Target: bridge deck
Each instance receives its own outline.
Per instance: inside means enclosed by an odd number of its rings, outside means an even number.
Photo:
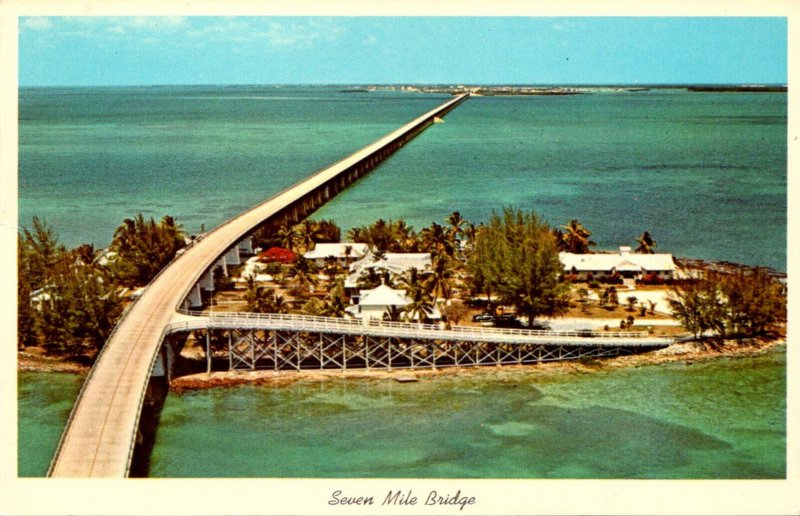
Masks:
[[[166,267],[151,283],[137,302],[128,309],[105,345],[86,381],[70,416],[49,473],[52,477],[127,477],[135,441],[139,416],[151,369],[168,326],[178,307],[201,276],[228,249],[264,222],[344,172],[360,161],[416,129],[419,125],[447,112],[467,97],[463,95],[451,99],[373,143],[225,223],[209,233]]]
[[[647,332],[600,332],[544,331],[517,329],[487,328],[470,326],[453,326],[445,329],[437,325],[370,320],[365,323],[361,320],[286,314],[229,313],[223,312],[203,313],[197,312],[176,313],[167,329],[172,332],[206,329],[240,329],[330,333],[344,335],[361,335],[447,341],[525,344],[546,344],[603,347],[616,347],[620,346],[645,348],[664,347],[675,341],[669,338],[650,337]]]

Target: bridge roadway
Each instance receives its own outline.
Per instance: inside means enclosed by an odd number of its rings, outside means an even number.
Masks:
[[[212,329],[268,330],[329,333],[343,335],[364,335],[413,339],[521,344],[542,344],[602,347],[617,347],[621,346],[644,349],[666,347],[675,341],[670,338],[650,337],[647,332],[584,332],[490,328],[455,325],[449,328],[443,328],[438,325],[371,320],[365,321],[350,319],[286,314],[263,314],[243,312],[203,312],[181,311],[174,315],[168,327],[169,332]]]
[[[126,310],[103,348],[85,382],[71,413],[48,474],[52,477],[124,477],[128,475],[137,433],[139,418],[150,374],[164,337],[177,310],[201,276],[217,262],[227,251],[255,229],[270,220],[297,220],[332,197],[432,123],[434,118],[442,116],[468,98],[468,94],[457,96],[365,147],[232,219],[207,234],[164,268],[148,286],[141,297]]]

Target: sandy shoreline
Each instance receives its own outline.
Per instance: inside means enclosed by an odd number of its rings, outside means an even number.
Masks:
[[[279,371],[267,370],[245,371],[215,371],[209,375],[204,372],[179,377],[172,380],[171,389],[176,392],[243,385],[285,386],[300,382],[334,381],[338,379],[358,379],[366,381],[422,381],[436,377],[458,375],[476,376],[512,371],[536,372],[543,374],[583,373],[627,367],[636,367],[681,361],[689,363],[732,357],[755,356],[785,344],[785,337],[774,339],[748,339],[740,341],[709,342],[691,342],[672,345],[666,348],[643,354],[581,361],[575,360],[541,363],[543,364],[464,367],[450,367],[434,369],[366,370],[293,370]],[[55,372],[82,374],[88,373],[90,366],[20,351],[18,355],[18,371]]]

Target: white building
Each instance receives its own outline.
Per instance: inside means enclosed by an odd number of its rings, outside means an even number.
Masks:
[[[431,270],[431,257],[430,253],[385,253],[383,259],[378,259],[369,251],[362,259],[350,265],[350,273],[345,281],[345,288],[356,288],[359,278],[366,270],[371,268],[380,271],[388,271],[391,277],[394,278],[401,275],[412,268],[416,268],[421,273],[427,272]]]
[[[358,303],[347,307],[346,312],[352,316],[363,321],[368,320],[384,320],[389,312],[394,309],[398,311],[402,318],[405,307],[411,303],[404,290],[397,290],[383,284],[373,289],[365,290],[361,290],[358,296],[352,299]],[[441,319],[441,314],[438,309],[434,307],[431,314],[428,317],[435,320]]]
[[[357,319],[365,320],[366,319],[383,320],[385,315],[393,308],[402,311],[404,307],[410,304],[410,300],[405,296],[405,291],[393,289],[385,285],[381,285],[373,289],[367,290],[361,290],[357,299],[359,304],[350,305],[345,311]]]
[[[585,280],[591,277],[596,278],[613,275],[617,273],[624,278],[642,279],[646,274],[663,279],[671,279],[675,276],[676,268],[672,255],[667,253],[649,254],[632,253],[629,246],[621,246],[618,253],[601,253],[579,254],[564,252],[558,253],[565,274],[574,275],[581,280]]]
[[[340,243],[317,243],[314,248],[303,255],[305,259],[314,261],[317,266],[321,267],[325,265],[326,259],[331,257],[335,258],[338,264],[344,267],[353,262],[364,258],[368,251],[368,245],[363,243],[351,243],[344,242]]]

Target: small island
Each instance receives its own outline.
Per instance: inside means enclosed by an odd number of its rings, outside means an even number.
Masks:
[[[348,230],[344,236],[334,221],[307,219],[296,225],[266,226],[252,235],[250,257],[214,271],[212,289],[205,290],[194,311],[199,314],[242,313],[289,314],[357,320],[397,321],[441,327],[507,328],[533,332],[575,332],[588,338],[625,331],[679,340],[664,349],[641,354],[577,362],[614,366],[759,352],[784,341],[786,310],[785,276],[764,268],[677,258],[657,251],[657,243],[647,231],[616,251],[592,251],[591,231],[575,220],[553,228],[537,214],[507,207],[484,223],[470,223],[455,210],[442,225],[436,222],[417,231],[404,221],[380,220]],[[202,235],[186,235],[174,219],[166,215],[159,223],[138,215],[119,226],[109,249],[97,250],[87,244],[67,251],[49,225],[38,219],[20,233],[19,290],[19,368],[81,372],[93,362],[126,305],[134,301],[158,271]],[[229,345],[223,332],[181,334],[175,375],[174,388],[193,388],[264,380],[270,375],[244,376],[230,368]],[[292,370],[270,379],[278,383],[292,382]],[[294,372],[297,378],[324,372],[321,365],[317,373]],[[413,370],[432,372],[422,364]],[[525,367],[554,367],[543,363]],[[386,371],[370,372],[385,378]]]

